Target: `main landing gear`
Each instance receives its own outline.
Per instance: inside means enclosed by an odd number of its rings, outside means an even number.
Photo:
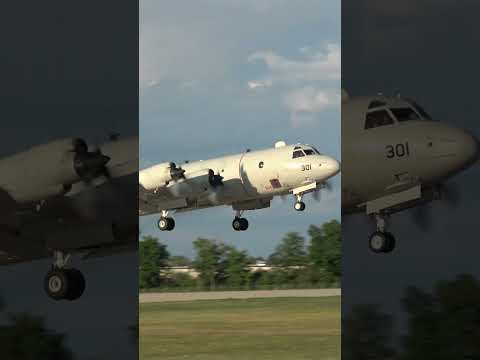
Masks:
[[[302,194],[297,194],[296,197],[296,201],[294,205],[294,209],[297,211],[304,211],[306,206],[304,202],[302,200]]]
[[[236,215],[232,223],[232,226],[235,231],[243,231],[247,230],[249,224],[247,220],[247,219],[241,217],[242,213],[241,211],[238,211],[237,210]]]
[[[386,231],[386,220],[384,215],[376,213],[375,215],[377,226],[377,230],[370,236],[369,240],[369,244],[370,250],[376,253],[389,253],[394,250],[396,241],[394,235]]]
[[[86,285],[85,279],[83,275],[79,270],[72,268],[66,268],[65,266],[70,258],[70,254],[65,255],[62,251],[54,251],[54,263],[51,270],[45,275],[44,286],[46,292],[49,297],[55,300],[67,300],[72,301],[81,297],[84,292]]]
[[[157,223],[159,230],[164,231],[171,231],[173,230],[175,226],[175,222],[173,218],[169,217],[168,216],[168,211],[164,210],[163,210],[161,214],[161,216]]]

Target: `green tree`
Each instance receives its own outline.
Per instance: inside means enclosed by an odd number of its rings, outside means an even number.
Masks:
[[[309,255],[309,259],[312,265],[316,267],[325,269],[330,274],[337,278],[341,277],[341,225],[336,219],[323,224],[321,227],[314,226],[310,226],[309,231],[310,238]]]
[[[9,315],[7,324],[0,326],[0,336],[1,358],[7,360],[32,360],[36,359],[67,360],[73,359],[72,353],[65,345],[65,335],[48,330],[45,326],[43,318],[32,316],[28,314]]]
[[[192,265],[192,261],[188,257],[175,255],[176,256],[170,256],[169,260],[168,262],[169,266],[190,266]]]
[[[199,278],[203,286],[208,287],[213,290],[217,284],[217,280],[222,277],[221,270],[221,262],[224,249],[222,244],[209,239],[199,238],[193,243],[196,254],[194,262],[194,266],[197,271],[199,271]]]
[[[286,234],[286,235],[269,258],[269,262],[274,265],[286,267],[289,266],[295,266],[302,265],[306,263],[305,239],[296,232],[291,232]]]
[[[157,238],[150,236],[144,236],[139,245],[140,261],[140,267],[139,282],[140,288],[148,288],[157,287],[161,285],[160,269],[166,266],[169,256],[169,254],[164,244],[159,243]]]
[[[342,319],[342,359],[349,360],[386,360],[394,358],[395,352],[391,344],[393,327],[393,322],[390,316],[379,311],[377,305],[365,304],[359,304],[354,306],[350,312]]]
[[[408,313],[408,334],[404,339],[404,359],[480,359],[480,282],[471,275],[461,275],[451,281],[443,281],[436,284],[432,293],[427,292],[415,287],[409,287],[403,300],[403,304]]]
[[[248,266],[250,262],[250,258],[247,252],[238,250],[232,246],[226,246],[224,250],[224,274],[226,283],[231,286],[236,287],[245,286],[248,282],[249,277],[250,273]]]

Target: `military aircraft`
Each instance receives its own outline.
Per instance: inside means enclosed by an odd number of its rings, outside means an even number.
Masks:
[[[387,231],[387,221],[390,214],[430,202],[436,199],[444,198],[448,195],[445,183],[448,179],[471,166],[479,157],[479,144],[476,138],[465,131],[434,120],[420,105],[411,99],[395,96],[390,97],[381,95],[365,97],[351,97],[343,90],[342,95],[342,213],[346,214],[358,212],[362,212],[375,217],[377,230],[369,237],[369,248],[376,253],[388,253],[394,250],[396,241],[392,233]]]
[[[331,157],[320,153],[315,147],[303,144],[288,145],[283,141],[278,141],[273,148],[257,151],[246,151],[239,154],[202,161],[184,163],[179,166],[172,162],[165,162],[139,171],[139,215],[146,215],[160,213],[158,228],[163,231],[172,231],[175,225],[174,219],[168,216],[170,211],[180,212],[222,205],[231,206],[236,213],[232,225],[234,231],[245,231],[248,227],[248,220],[242,216],[244,211],[269,207],[273,196],[291,194],[295,197],[294,210],[303,211],[306,205],[302,200],[304,195],[311,192],[315,193],[325,186],[327,180],[339,172],[339,163]]]
[[[86,285],[84,277],[79,270],[67,267],[72,254],[79,253],[84,258],[99,257],[137,248],[138,216],[136,208],[138,203],[138,189],[136,184],[138,177],[138,138],[113,138],[95,149],[90,148],[84,140],[77,138],[65,138],[32,147],[27,150],[0,159],[0,231],[2,239],[0,243],[0,266],[52,257],[52,266],[44,280],[44,288],[48,295],[55,300],[76,300],[83,294]]]

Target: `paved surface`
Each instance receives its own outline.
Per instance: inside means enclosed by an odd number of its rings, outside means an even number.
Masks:
[[[235,299],[264,298],[295,297],[316,297],[341,296],[341,289],[293,289],[291,290],[269,290],[247,291],[194,292],[174,293],[141,293],[139,297],[139,303],[165,302],[204,300]]]

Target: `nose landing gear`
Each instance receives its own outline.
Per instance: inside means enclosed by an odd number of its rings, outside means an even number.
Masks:
[[[304,202],[302,200],[302,196],[301,194],[297,194],[296,197],[296,201],[294,205],[294,209],[297,211],[304,211],[306,206]]]
[[[377,231],[370,235],[369,242],[369,247],[372,252],[379,253],[389,253],[393,251],[395,247],[396,241],[394,236],[390,232],[386,232],[386,220],[384,216],[377,213],[375,215],[377,226]]]

